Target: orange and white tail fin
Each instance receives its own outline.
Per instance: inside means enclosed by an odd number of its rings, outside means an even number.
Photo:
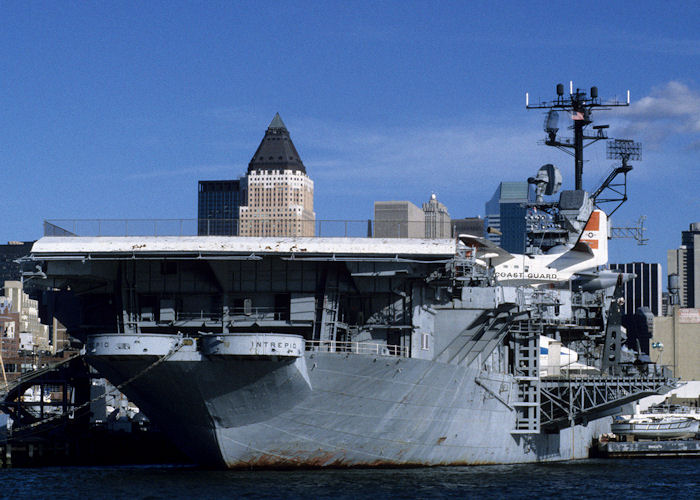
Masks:
[[[600,209],[596,209],[592,213],[580,237],[580,241],[586,243],[592,250],[594,257],[596,266],[601,266],[607,264],[608,260],[608,219],[606,214]]]

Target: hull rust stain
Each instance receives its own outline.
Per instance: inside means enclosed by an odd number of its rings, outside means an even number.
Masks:
[[[497,465],[503,462],[487,460],[454,461],[434,463],[436,462],[407,461],[387,460],[380,459],[374,460],[359,460],[347,461],[344,451],[314,454],[298,450],[276,450],[272,453],[261,455],[251,459],[225,463],[225,467],[232,469],[300,469],[333,468],[400,468],[454,466],[464,466]]]

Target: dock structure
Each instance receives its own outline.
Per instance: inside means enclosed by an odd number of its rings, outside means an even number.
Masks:
[[[89,379],[87,369],[83,359],[77,355],[39,370],[28,372],[5,388],[0,394],[0,410],[9,415],[13,421],[14,432],[23,432],[33,428],[32,435],[36,427],[50,421],[64,421],[69,415],[73,420],[77,406],[88,399],[86,391],[89,386]],[[27,396],[27,390],[33,391],[31,396]]]
[[[134,422],[128,430],[123,427],[115,430],[94,419],[95,405],[104,404],[105,391],[93,398],[91,383],[95,375],[90,372],[83,355],[76,355],[44,368],[27,373],[0,390],[0,410],[11,418],[11,425],[5,424],[0,429],[0,468],[51,466],[58,465],[105,465],[135,463],[187,463],[186,458],[163,436],[162,432],[151,427],[147,421],[143,426]]]
[[[629,458],[633,457],[642,458],[669,457],[700,457],[700,440],[681,440],[677,441],[647,441],[625,442],[600,442],[595,450],[598,456],[609,458]]]
[[[75,412],[88,399],[90,382],[87,368],[81,356],[76,355],[38,370],[28,372],[5,387],[0,394],[0,410],[12,419],[12,426],[7,428],[0,437],[0,467],[11,467],[19,465],[39,465],[47,463],[63,463],[70,454],[75,442],[75,427],[86,426],[89,419],[89,411]]]

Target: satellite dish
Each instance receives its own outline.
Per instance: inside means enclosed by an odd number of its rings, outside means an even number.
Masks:
[[[560,189],[562,185],[563,179],[560,171],[557,167],[552,164],[545,164],[539,169],[538,174],[539,178],[541,172],[543,176],[546,175],[547,179],[547,184],[545,189],[544,194],[549,196],[557,193]]]
[[[536,177],[528,179],[528,183],[535,184],[536,200],[540,204],[543,200],[543,195],[547,195],[549,196],[557,193],[561,187],[562,183],[562,176],[560,170],[552,164],[544,164],[538,171]]]
[[[559,121],[559,113],[555,110],[550,110],[547,114],[543,126],[544,130],[547,134],[556,136],[556,133],[559,129],[558,123]]]

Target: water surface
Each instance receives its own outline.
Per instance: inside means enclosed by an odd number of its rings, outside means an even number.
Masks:
[[[700,461],[692,458],[679,459],[606,459],[544,464],[396,469],[356,469],[265,471],[224,471],[175,466],[65,467],[53,467],[37,469],[0,469],[0,497],[5,498],[127,498],[148,499],[199,498],[316,498],[325,499],[386,498],[558,498],[626,498],[637,499],[664,498],[697,498],[700,493]]]

